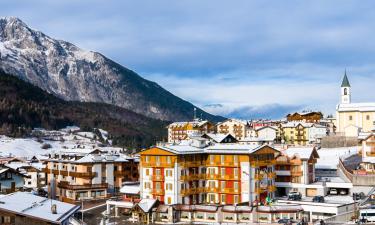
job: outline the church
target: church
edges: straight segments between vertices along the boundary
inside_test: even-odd
[[[337,105],[336,110],[336,125],[338,134],[341,134],[348,137],[356,137],[361,132],[370,132],[374,128],[375,116],[375,102],[369,103],[352,103],[351,98],[351,87],[345,70],[344,77],[341,86],[341,102]]]

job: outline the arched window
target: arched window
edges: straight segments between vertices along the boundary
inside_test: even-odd
[[[344,95],[347,95],[347,88],[344,88]]]

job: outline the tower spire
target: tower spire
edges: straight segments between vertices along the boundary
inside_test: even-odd
[[[341,87],[351,87],[347,76],[346,69],[345,70],[344,77],[342,82]]]

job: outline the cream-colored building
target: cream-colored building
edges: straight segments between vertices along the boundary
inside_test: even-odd
[[[351,136],[355,137],[358,136],[359,132],[369,132],[373,128],[373,124],[375,120],[375,102],[371,103],[351,103],[351,87],[347,76],[345,72],[344,78],[342,82],[341,89],[341,102],[337,105],[336,110],[336,125],[338,133],[347,136]]]
[[[249,125],[246,121],[235,119],[229,119],[217,124],[216,127],[217,132],[221,134],[230,134],[238,140],[240,141],[247,137],[248,133],[249,134],[248,130],[250,129]]]

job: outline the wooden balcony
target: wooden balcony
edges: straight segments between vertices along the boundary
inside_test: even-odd
[[[162,175],[152,175],[151,177],[153,181],[164,181],[164,176]]]
[[[120,171],[116,170],[115,172],[114,170],[114,175],[117,176],[122,176],[131,175],[129,170],[124,171]]]
[[[268,192],[275,192],[276,190],[276,186],[268,186]]]
[[[179,166],[184,167],[182,168],[197,167],[202,166],[202,162],[197,160],[198,161],[191,161],[179,162]]]
[[[172,163],[156,162],[143,162],[141,163],[142,167],[159,167],[168,168],[172,168],[174,167],[174,163],[170,162]]]
[[[220,179],[220,175],[218,174],[206,174],[206,180],[213,180]]]
[[[190,188],[181,190],[181,195],[185,196],[189,195],[200,194],[198,193],[203,193],[205,192],[205,188],[203,187],[192,187],[194,188]]]
[[[276,177],[276,173],[275,172],[271,172],[267,174],[267,178],[270,179],[274,179]]]
[[[55,175],[70,176],[80,178],[92,178],[97,176],[97,173],[95,172],[81,172],[71,171],[61,170],[44,168],[43,171],[47,174],[51,174],[51,173]]]
[[[269,160],[257,161],[251,161],[251,163],[250,163],[252,167],[259,167],[263,166],[274,165],[276,164],[276,160],[274,158],[273,160]]]
[[[152,194],[157,195],[164,195],[165,193],[164,189],[152,189]]]
[[[239,176],[236,176],[232,174],[233,175],[220,175],[220,180],[239,180]]]
[[[188,175],[182,175],[180,178],[180,180],[185,181],[198,180],[203,179],[205,178],[202,178],[206,176],[202,176],[206,174],[190,174]]]
[[[206,187],[205,190],[205,192],[210,193],[210,192],[213,193],[217,193],[221,190],[219,188],[215,187]]]
[[[58,188],[72,190],[81,190],[98,189],[106,189],[108,188],[108,184],[107,183],[95,184],[82,184],[84,185],[69,184],[69,182],[63,181],[62,181],[57,184]]]
[[[229,188],[222,188],[221,190],[220,188],[220,193],[235,194],[240,194],[240,190],[239,189]]]
[[[292,170],[291,172],[291,176],[295,176],[296,177],[304,175],[302,174],[304,173],[300,170]]]

